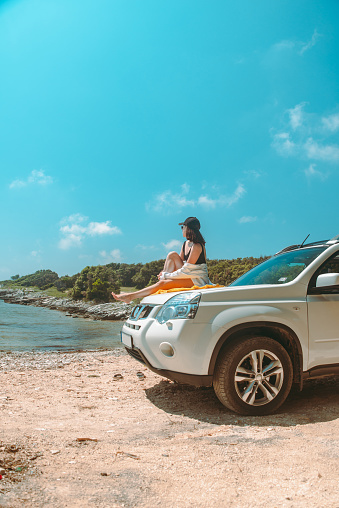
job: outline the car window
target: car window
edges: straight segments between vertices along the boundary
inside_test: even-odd
[[[274,256],[251,270],[232,283],[231,286],[250,285],[275,284],[284,284],[293,280],[315,259],[328,247],[321,246],[323,247],[316,247],[300,249],[284,253]]]
[[[331,288],[316,288],[316,280],[319,275],[330,273],[339,273],[339,253],[337,253],[324,263],[315,273],[312,277],[310,281],[309,288],[309,293],[338,293],[339,291],[338,287],[335,286]]]
[[[338,254],[328,260],[321,268],[319,272],[317,272],[317,275],[328,273],[339,273],[339,254]]]

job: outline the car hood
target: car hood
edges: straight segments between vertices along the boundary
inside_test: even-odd
[[[195,290],[191,290],[192,293],[202,293],[201,301],[207,302],[211,301],[216,302],[244,300],[260,300],[275,299],[298,298],[306,298],[306,286],[301,282],[297,283],[293,281],[289,283],[278,285],[263,285],[219,287],[206,289]],[[163,305],[171,298],[183,291],[171,292],[160,294],[156,294],[145,297],[142,301],[143,304]]]

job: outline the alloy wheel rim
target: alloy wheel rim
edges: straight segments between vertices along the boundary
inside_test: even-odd
[[[270,403],[280,393],[283,383],[284,375],[283,366],[279,358],[273,353],[267,350],[261,349],[252,351],[241,359],[236,369],[234,380],[236,392],[243,402],[251,406],[261,406]]]

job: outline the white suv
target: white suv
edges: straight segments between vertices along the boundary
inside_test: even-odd
[[[244,415],[264,415],[276,410],[286,399],[294,382],[302,389],[303,380],[313,377],[339,374],[339,235],[332,240],[300,246],[290,246],[243,275],[228,287],[152,295],[143,299],[133,310],[131,315],[122,328],[121,337],[128,353],[157,373],[174,381],[199,386],[213,386],[217,396],[227,408]]]

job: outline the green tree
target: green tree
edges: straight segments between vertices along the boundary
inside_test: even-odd
[[[48,269],[49,270],[39,270],[32,274],[21,277],[15,281],[17,285],[24,287],[28,287],[33,286],[40,288],[38,289],[42,289],[46,286],[50,287],[50,285],[53,285],[55,281],[59,278],[57,273],[52,271]]]
[[[159,272],[163,269],[164,260],[160,260],[156,261],[153,261],[145,264],[135,276],[133,276],[132,280],[135,286],[140,289],[149,285],[152,277],[156,277]]]
[[[71,294],[74,299],[81,299],[85,298],[88,300],[106,301],[107,302],[113,300],[111,293],[114,292],[119,292],[120,288],[120,284],[116,272],[108,265],[103,266],[99,265],[100,266],[89,267],[89,266],[82,270],[75,280]]]
[[[73,287],[79,274],[77,274],[71,277],[67,275],[61,277],[57,280],[54,282],[54,286],[60,291],[65,291],[68,289],[74,288]]]
[[[86,292],[86,299],[89,300],[101,301],[105,302],[109,298],[108,291],[109,282],[104,282],[99,278],[92,282],[91,284],[88,288]]]

